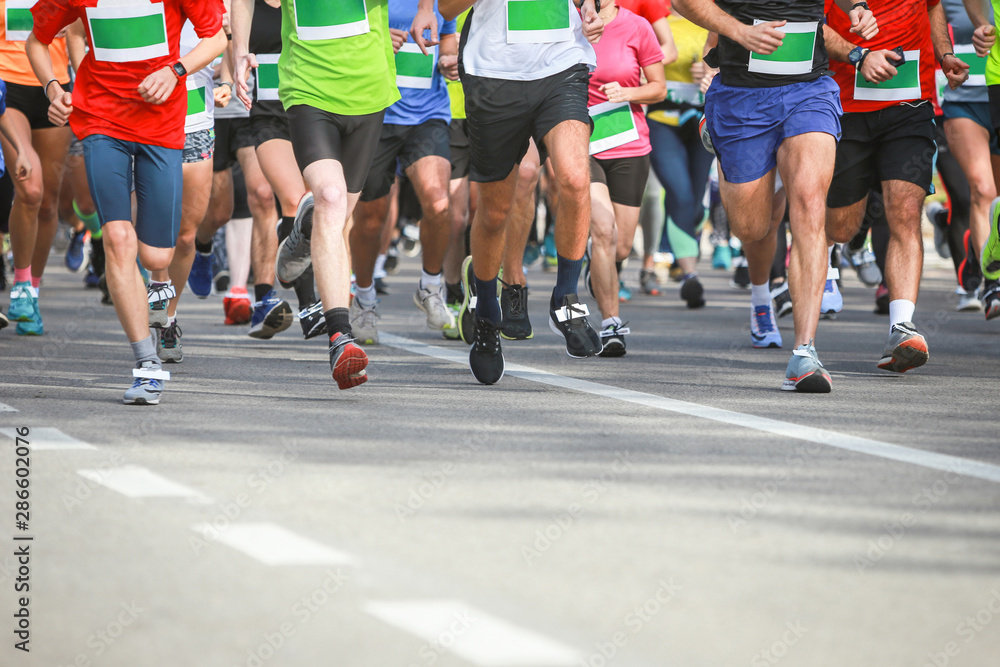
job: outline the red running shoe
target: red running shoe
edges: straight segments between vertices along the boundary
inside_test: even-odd
[[[252,312],[252,303],[247,290],[245,287],[237,287],[231,289],[225,296],[223,302],[226,325],[238,325],[250,323]]]
[[[330,340],[329,356],[332,375],[341,390],[355,387],[367,381],[368,377],[365,369],[368,364],[368,359],[362,348],[355,344],[351,336],[341,333],[336,333]]]

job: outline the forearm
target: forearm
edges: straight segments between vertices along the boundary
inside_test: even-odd
[[[676,61],[678,53],[669,23],[665,18],[661,18],[652,24],[653,29],[664,55],[665,65]]]
[[[954,49],[948,27],[944,6],[940,3],[928,9],[931,28],[931,35],[936,57],[939,63],[946,53],[953,53]]]
[[[254,0],[232,0],[231,14],[230,19],[232,35],[232,49],[234,61],[249,52],[249,39],[254,11]]]
[[[652,81],[638,87],[629,88],[629,101],[636,104],[654,104],[663,101],[666,95],[666,87],[664,81]]]
[[[438,4],[438,10],[446,20],[454,19],[475,4],[475,0],[440,0]],[[419,10],[433,11],[433,0],[420,0],[419,5]]]
[[[721,9],[712,0],[675,0],[674,4],[677,6],[679,12],[686,18],[696,24],[712,32],[723,35],[738,42],[745,25]]]
[[[963,0],[966,11],[971,21],[976,28],[980,27],[989,23],[988,18],[988,0]]]
[[[218,78],[220,83],[225,82],[232,84],[234,80],[231,61],[232,53],[232,49],[228,47],[218,69]]]
[[[457,34],[443,35],[441,38],[439,50],[440,52],[440,56],[457,56],[459,49],[459,40]]]
[[[49,82],[55,79],[52,61],[48,46],[41,43],[32,32],[25,44],[25,51],[34,73],[40,84],[44,86]],[[57,82],[48,87],[47,93],[55,88],[61,91],[61,85]]]
[[[13,147],[18,155],[22,155],[23,149],[20,138],[13,125],[9,115],[5,113],[0,116],[0,131],[7,140]]]
[[[198,45],[183,57],[179,60],[188,72],[196,72],[202,70],[210,64],[221,54],[225,51],[228,41],[224,32],[221,28],[214,36],[202,39]]]
[[[841,62],[849,62],[849,54],[855,47],[855,45],[846,40],[828,25],[824,25],[823,29],[826,48],[830,59]]]

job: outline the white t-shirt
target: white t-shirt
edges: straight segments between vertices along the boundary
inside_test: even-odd
[[[210,64],[201,70],[187,75],[187,85],[189,92],[189,113],[185,127],[186,134],[214,128],[214,91],[213,70]],[[187,21],[183,26],[180,39],[180,52],[181,58],[195,48],[202,40],[197,35],[191,22]],[[203,95],[205,109],[199,113],[191,113],[192,109],[191,104],[195,98],[201,99]],[[196,101],[197,108],[201,110],[201,103]]]
[[[582,20],[572,0],[566,0],[570,27],[540,25],[532,20],[538,15],[523,10],[524,5],[518,6],[520,0],[477,0],[471,19],[464,28],[468,35],[462,58],[465,71],[475,76],[508,80],[537,80],[563,72],[578,64],[586,64],[592,72],[596,67],[596,53],[582,33]],[[555,30],[543,30],[553,26]],[[511,18],[508,26],[508,11]]]

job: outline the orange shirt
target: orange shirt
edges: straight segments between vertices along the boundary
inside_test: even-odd
[[[32,69],[25,52],[25,35],[22,31],[14,35],[19,41],[8,41],[7,30],[8,9],[6,0],[0,0],[0,77],[4,82],[30,86],[41,86]],[[53,41],[49,48],[52,59],[54,74],[60,84],[67,85],[70,79],[68,69],[69,62],[65,39],[61,38]],[[26,15],[22,13],[17,17],[23,20]],[[19,28],[28,27],[22,22]]]

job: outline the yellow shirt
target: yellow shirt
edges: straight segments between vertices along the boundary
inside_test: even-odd
[[[691,73],[691,65],[702,60],[708,31],[687,20],[672,15],[667,18],[678,52],[677,60],[664,67],[667,89],[667,102],[671,102],[693,106],[700,106],[704,104],[704,97],[700,90],[700,83],[695,83]],[[681,115],[677,110],[660,109],[649,112],[648,119],[677,127]]]

